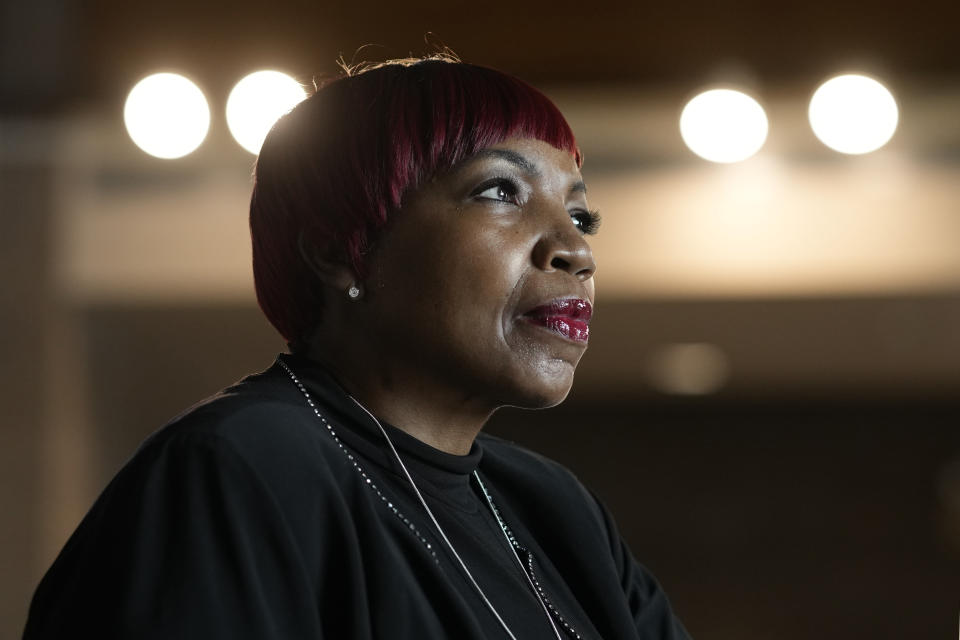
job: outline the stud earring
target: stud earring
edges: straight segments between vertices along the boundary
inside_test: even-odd
[[[359,287],[355,284],[351,284],[347,292],[348,297],[353,301],[359,300],[361,293]]]

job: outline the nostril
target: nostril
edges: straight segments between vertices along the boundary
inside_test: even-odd
[[[554,257],[550,264],[552,268],[560,270],[568,270],[570,267],[570,262],[560,257]]]

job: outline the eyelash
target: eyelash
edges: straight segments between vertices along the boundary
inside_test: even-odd
[[[594,210],[577,210],[571,213],[571,218],[580,231],[586,235],[593,235],[598,232],[601,222],[601,217],[598,211]]]
[[[503,178],[497,178],[483,183],[472,192],[471,197],[478,197],[485,192],[497,186],[506,199],[494,198],[479,198],[483,200],[491,200],[499,202],[508,202],[514,204],[519,204],[517,197],[519,189],[513,181]],[[586,235],[592,235],[597,233],[601,222],[601,215],[596,211],[578,209],[571,212],[571,218],[577,228]]]
[[[505,178],[497,178],[486,181],[475,189],[471,195],[473,197],[477,197],[481,194],[497,186],[508,199],[504,200],[497,198],[479,198],[483,200],[492,200],[502,202],[509,202],[514,204],[518,204],[517,196],[519,193],[519,187],[512,181]]]

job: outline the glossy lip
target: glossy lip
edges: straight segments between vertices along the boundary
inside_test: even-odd
[[[589,322],[592,315],[592,306],[588,301],[577,298],[552,299],[549,303],[533,308],[522,316],[529,322],[543,327],[572,341],[585,344],[589,338]]]

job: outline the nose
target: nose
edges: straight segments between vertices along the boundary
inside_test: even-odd
[[[570,221],[569,216],[565,215],[565,221],[557,228],[544,233],[538,240],[533,252],[534,265],[544,271],[566,271],[581,281],[585,281],[593,277],[596,267],[591,248],[583,236]]]

